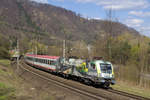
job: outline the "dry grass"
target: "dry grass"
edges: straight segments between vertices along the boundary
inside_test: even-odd
[[[7,67],[10,66],[10,60],[4,59],[0,59],[0,64]]]
[[[150,98],[150,89],[140,87],[140,86],[133,85],[133,84],[121,81],[117,81],[117,84],[113,86],[112,87],[112,88],[122,91],[133,94],[145,97]]]
[[[0,83],[0,100],[15,100],[15,89],[12,87],[5,85],[4,83]]]

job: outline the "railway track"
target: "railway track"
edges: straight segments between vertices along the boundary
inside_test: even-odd
[[[30,70],[26,67],[26,68],[21,65],[20,64],[20,68],[22,68],[22,69],[31,73],[34,75],[35,75],[43,79],[53,83],[56,85],[58,85],[62,87],[73,91],[78,93],[89,97],[95,100],[108,100],[102,97],[103,96],[96,95],[92,93],[90,93],[86,91],[84,91],[78,88],[69,86],[64,84],[65,83],[61,83],[53,79],[48,78],[45,76],[39,74],[35,72]]]
[[[132,98],[136,99],[137,100],[150,100],[149,98],[142,97],[137,95],[131,94],[121,91],[112,89],[108,89],[108,91],[114,93],[118,94]]]
[[[39,73],[40,70],[37,70],[29,66],[24,63],[23,62],[21,66],[20,64],[20,68],[28,72],[34,74],[32,75],[36,75],[36,76],[48,81],[54,83],[54,84],[70,90],[78,93],[82,95],[85,95],[87,97],[92,98],[92,100],[150,100],[150,99],[142,97],[135,95],[130,94],[120,91],[111,89],[105,90],[97,88],[89,87],[89,86],[82,88],[84,86],[79,86],[71,84],[68,84],[66,80],[65,82],[63,79],[63,81],[58,79],[57,81],[55,77],[55,75],[53,78],[48,76],[44,74]]]

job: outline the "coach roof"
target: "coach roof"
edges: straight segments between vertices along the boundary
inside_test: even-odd
[[[38,55],[30,54],[26,54],[26,56],[38,58],[42,58],[53,59],[57,59],[61,57],[58,56],[54,56],[42,55]]]

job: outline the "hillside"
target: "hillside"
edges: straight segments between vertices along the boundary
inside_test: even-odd
[[[26,37],[30,37],[34,35],[40,35],[45,42],[53,38],[63,39],[65,38],[69,40],[85,40],[86,42],[90,42],[94,40],[97,36],[98,35],[107,32],[107,28],[104,28],[106,23],[108,23],[107,21],[101,20],[90,20],[80,17],[80,14],[77,14],[71,11],[61,8],[46,4],[41,4],[29,1],[30,0],[1,0],[0,7],[0,33],[4,34],[10,37],[14,37],[19,36],[19,38]],[[118,35],[122,34],[126,32],[133,34],[138,34],[138,32],[133,29],[126,26],[122,24],[117,22],[113,22],[112,28],[114,33]]]

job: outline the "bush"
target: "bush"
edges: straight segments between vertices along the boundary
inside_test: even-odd
[[[10,45],[9,47],[10,44],[8,39],[1,35],[0,36],[0,59],[4,58],[7,59],[10,57],[9,50],[9,49]]]
[[[13,88],[9,87],[2,83],[0,83],[0,100],[13,100],[14,97],[15,99],[14,91],[16,90]]]

